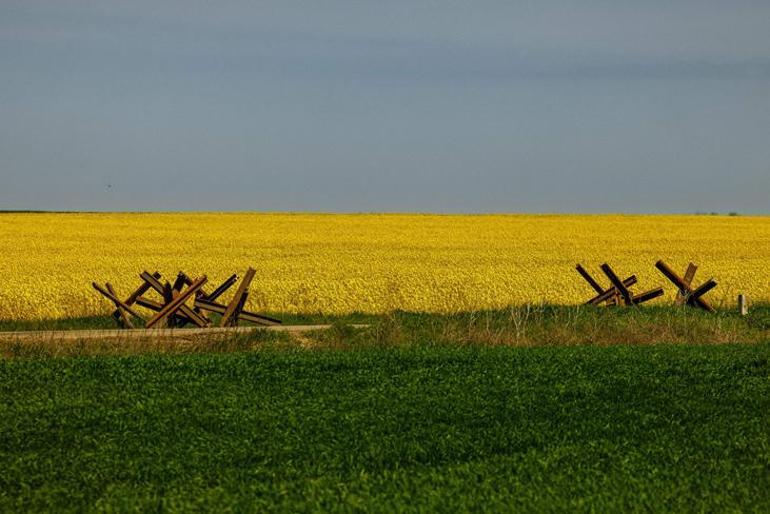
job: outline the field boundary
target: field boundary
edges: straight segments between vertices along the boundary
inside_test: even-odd
[[[43,341],[105,339],[146,339],[150,338],[169,339],[185,339],[191,336],[212,335],[246,334],[256,331],[286,332],[297,333],[329,329],[332,324],[315,324],[313,325],[283,325],[251,327],[181,328],[139,329],[113,329],[79,330],[27,331],[12,331],[0,332],[0,341],[4,342],[13,341]],[[366,324],[351,324],[350,326],[356,328],[364,328],[370,326]]]

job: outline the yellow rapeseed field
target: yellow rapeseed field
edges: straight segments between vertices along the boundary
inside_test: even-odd
[[[700,265],[696,283],[713,276],[720,284],[709,296],[717,305],[732,303],[740,291],[754,300],[770,301],[770,217],[577,215],[357,215],[225,213],[109,214],[0,214],[0,271],[0,319],[60,318],[110,312],[110,305],[90,288],[91,281],[110,281],[123,297],[139,284],[138,273],[145,269],[173,278],[180,269],[196,275],[206,273],[213,283],[251,266],[258,270],[248,305],[255,311],[318,313],[383,312],[395,309],[418,311],[449,312],[530,303],[577,304],[591,296],[591,291],[574,270],[577,261],[599,274],[598,265],[607,260],[621,275],[638,274],[638,291],[664,285],[667,295],[655,303],[673,301],[674,290],[652,265],[661,257],[681,272],[690,259]]]

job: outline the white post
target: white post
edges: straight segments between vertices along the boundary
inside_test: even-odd
[[[746,296],[742,294],[738,294],[738,306],[739,314],[742,316],[746,316],[748,313],[748,307],[747,303]]]

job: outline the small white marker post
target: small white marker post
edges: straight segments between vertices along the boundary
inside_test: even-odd
[[[738,306],[739,314],[742,316],[746,316],[748,313],[748,307],[747,303],[746,296],[742,294],[738,294]]]

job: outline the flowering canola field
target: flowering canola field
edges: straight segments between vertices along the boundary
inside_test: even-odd
[[[248,308],[260,311],[302,313],[386,312],[395,309],[416,311],[451,312],[532,303],[578,304],[593,294],[573,268],[578,261],[599,276],[598,264],[609,262],[620,275],[638,274],[637,291],[663,285],[667,294],[653,303],[672,302],[675,290],[653,266],[660,257],[682,273],[689,260],[699,264],[696,284],[713,276],[720,284],[708,297],[717,305],[731,305],[740,291],[754,301],[770,301],[770,217],[583,215],[440,215],[384,214],[341,215],[274,213],[30,214],[0,213],[0,271],[0,319],[57,318],[109,313],[112,307],[91,288],[91,281],[111,282],[123,298],[138,285],[141,270],[159,271],[172,280],[180,269],[192,275],[207,274],[213,284],[252,265],[257,271]]]

